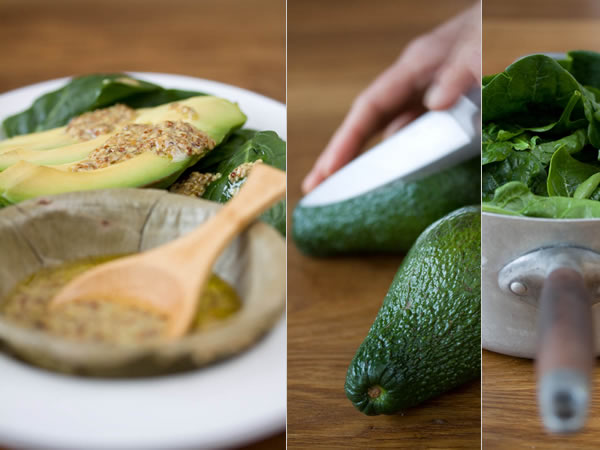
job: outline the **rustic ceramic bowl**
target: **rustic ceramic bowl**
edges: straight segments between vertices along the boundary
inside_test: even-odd
[[[0,346],[17,356],[38,366],[69,373],[104,376],[140,376],[195,368],[241,352],[255,342],[279,320],[285,307],[285,240],[272,228],[257,221],[229,246],[215,265],[215,272],[234,287],[243,300],[242,309],[213,329],[189,335],[174,342],[118,348],[96,343],[79,343],[36,330],[26,329],[0,317]],[[84,258],[142,251],[162,244],[194,229],[221,208],[219,204],[156,190],[113,189],[61,195],[32,200],[0,210],[0,302],[17,283],[42,268]]]

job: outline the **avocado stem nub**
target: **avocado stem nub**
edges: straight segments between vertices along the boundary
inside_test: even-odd
[[[371,399],[375,399],[379,397],[381,394],[382,390],[380,386],[376,385],[368,388],[368,394]]]

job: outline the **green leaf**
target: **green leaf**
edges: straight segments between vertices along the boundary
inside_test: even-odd
[[[572,201],[600,201],[600,151],[600,53],[576,51],[569,53],[566,59],[558,61],[544,55],[534,55],[523,58],[511,65],[503,72],[486,78],[482,91],[482,110],[483,125],[482,144],[482,165],[483,197],[489,210],[505,213],[552,217],[566,216],[573,217],[575,213],[588,214],[589,204],[580,204]]]
[[[207,94],[195,91],[190,91],[171,89],[161,89],[160,90],[140,93],[127,98],[122,102],[133,108],[142,108],[158,106],[163,104],[186,99],[195,96],[205,95]]]
[[[482,211],[494,213],[533,217],[562,219],[593,218],[600,218],[600,202],[594,200],[563,197],[551,197],[539,196],[532,193],[525,184],[518,182],[511,182],[497,189],[492,200],[482,203]]]
[[[564,148],[570,155],[581,151],[587,143],[587,133],[585,129],[580,129],[569,135],[557,140],[545,142],[542,142],[534,146],[531,153],[538,158],[543,164],[549,164],[555,152],[560,148]]]
[[[190,91],[166,90],[155,84],[135,79],[125,74],[116,73],[112,74],[94,74],[74,78],[63,87],[40,97],[26,110],[5,119],[3,123],[4,134],[8,137],[51,129],[65,125],[72,118],[85,112],[112,105],[116,103],[122,103],[134,107],[147,107],[203,94]]]
[[[541,194],[546,192],[546,171],[544,165],[534,156],[528,152],[519,152],[512,150],[510,155],[502,161],[486,165],[482,175],[482,181],[483,199],[489,199],[496,189],[505,184],[512,181],[519,181]]]
[[[512,145],[508,142],[498,142],[488,141],[482,143],[482,165],[486,165],[495,162],[499,162],[504,160],[512,153],[513,149]]]
[[[600,54],[595,52],[579,50],[568,52],[568,58],[570,62],[569,71],[578,81],[580,83],[585,86],[591,86],[595,88],[600,88]]]
[[[581,199],[590,198],[594,193],[598,187],[600,183],[600,172],[591,176],[580,184],[577,188],[574,193],[573,198]]]
[[[204,193],[203,198],[223,203],[232,198],[238,188],[242,185],[244,181],[230,181],[229,176],[233,170],[245,163],[254,162],[260,159],[264,163],[285,171],[286,167],[286,144],[274,131],[260,131],[244,129],[234,132],[227,142],[212,151],[190,170],[202,172],[220,173],[222,177],[210,184]],[[273,226],[285,236],[286,230],[286,201],[281,201],[262,215],[261,219]]]
[[[533,55],[516,61],[482,88],[482,118],[484,123],[510,118],[516,123],[524,127],[530,127],[543,126],[558,120],[564,110],[568,105],[576,91],[581,91],[582,87],[573,76],[552,58],[542,55]],[[579,120],[583,115],[582,104],[573,107],[574,118]]]
[[[547,191],[550,196],[557,196],[572,197],[578,186],[594,174],[600,172],[600,168],[592,165],[583,163],[571,157],[568,151],[564,147],[560,147],[553,155],[549,168],[547,180]]]

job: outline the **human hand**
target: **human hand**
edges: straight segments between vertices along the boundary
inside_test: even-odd
[[[383,129],[385,138],[423,113],[426,107],[432,110],[443,110],[453,105],[463,93],[481,81],[481,4],[478,3],[427,34],[419,37],[411,42],[396,61],[370,84],[355,100],[348,114],[304,180],[302,186],[304,193],[308,193],[329,176],[353,159],[369,139]]]

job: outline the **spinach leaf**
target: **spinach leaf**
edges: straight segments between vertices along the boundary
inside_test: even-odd
[[[482,116],[483,120],[482,159],[483,198],[489,211],[545,217],[577,217],[577,214],[589,215],[590,203],[600,198],[600,54],[586,51],[570,51],[566,59],[558,61],[544,55],[533,55],[518,60],[503,72],[486,78],[482,90]]]
[[[491,123],[482,128],[482,165],[490,164],[490,163],[502,161],[508,157],[512,150],[512,146],[509,142],[505,142],[498,138],[499,132],[499,128],[495,123]]]
[[[584,96],[583,100],[584,102],[584,106],[585,116],[589,123],[588,128],[588,138],[591,144],[598,148],[600,145],[600,103],[596,102],[595,95],[591,92],[583,88]]]
[[[126,98],[121,102],[133,108],[142,108],[158,106],[163,104],[168,103],[206,94],[201,92],[172,89],[162,89],[154,91],[140,93]]]
[[[503,161],[511,154],[513,149],[512,145],[508,142],[504,142],[484,141],[482,144],[482,165],[490,164],[490,163]]]
[[[513,149],[517,151],[531,150],[535,148],[540,136],[534,135],[522,128],[515,128],[505,124],[499,125],[492,123],[484,127],[482,134],[482,165],[491,164],[489,163],[502,161],[508,157]]]
[[[597,189],[600,184],[600,172],[592,175],[578,186],[574,193],[573,197],[577,199],[581,199],[590,198],[597,192]]]
[[[270,131],[259,131],[247,129],[235,131],[226,143],[217,147],[190,170],[202,172],[220,173],[222,177],[209,185],[204,193],[203,198],[223,203],[231,199],[243,181],[232,181],[229,176],[236,168],[245,163],[255,162],[260,159],[264,163],[282,170],[286,170],[286,143],[278,137],[277,133]],[[274,227],[285,236],[286,230],[286,201],[282,200],[262,215],[260,218]]]
[[[549,122],[546,118],[554,116],[557,121],[562,112],[568,105],[575,91],[581,91],[582,87],[573,76],[552,58],[542,55],[533,55],[517,61],[495,77],[482,88],[482,119],[484,123],[491,121],[509,118],[514,118],[517,114],[520,119],[516,122],[529,127],[545,125]],[[576,118],[583,116],[582,105],[580,104],[572,108]]]
[[[119,102],[135,107],[155,106],[160,104],[204,94],[190,91],[166,90],[155,84],[135,79],[125,74],[115,73],[113,74],[94,74],[74,78],[60,89],[46,94],[35,100],[31,107],[22,112],[6,118],[3,123],[4,134],[8,137],[50,129],[64,125],[72,118],[85,112],[112,105]]]
[[[599,167],[583,163],[571,157],[566,148],[561,147],[553,155],[549,168],[547,182],[547,191],[550,196],[557,196],[572,197],[578,186],[592,176],[600,171]]]
[[[482,188],[484,200],[490,198],[498,187],[512,181],[518,181],[533,189],[537,193],[542,194],[546,194],[546,171],[544,165],[534,156],[530,153],[511,150],[510,155],[503,161],[487,165],[485,170],[482,174]]]
[[[600,202],[594,200],[565,197],[551,197],[539,196],[532,193],[525,184],[518,182],[510,182],[496,190],[493,199],[482,203],[482,211],[494,213],[532,217],[565,219],[578,218],[600,218]]]
[[[491,75],[483,76],[482,79],[482,86],[484,86],[490,83],[498,74],[493,74]]]
[[[580,129],[569,135],[554,141],[542,142],[534,146],[531,153],[538,158],[543,164],[549,164],[555,152],[560,148],[564,148],[570,155],[581,151],[587,143],[587,134],[585,129]]]
[[[580,51],[572,51],[568,52],[567,57],[569,64],[568,70],[582,85],[596,88],[600,88],[600,54],[595,52],[578,50]]]

